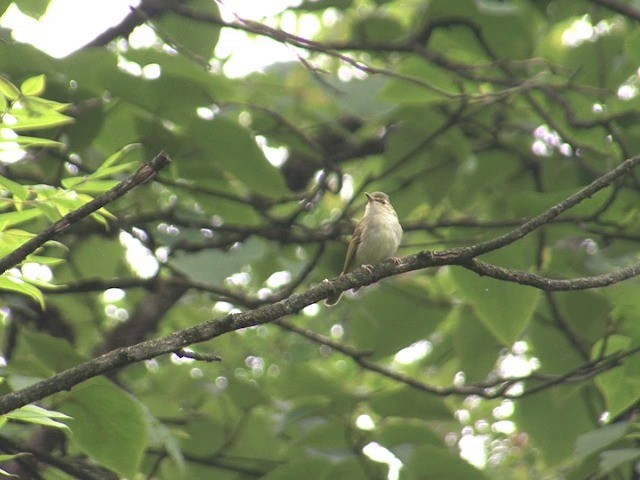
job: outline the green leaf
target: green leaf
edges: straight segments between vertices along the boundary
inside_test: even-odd
[[[11,460],[17,458],[30,455],[29,453],[23,452],[22,453],[14,454],[8,454],[0,455],[0,462],[6,462]]]
[[[640,358],[635,355],[626,359],[620,367],[602,373],[596,378],[596,382],[605,398],[609,412],[614,419],[631,406],[635,404],[640,397]],[[605,354],[611,354],[629,349],[638,344],[630,338],[620,335],[612,335],[603,340],[597,342],[592,349],[592,355],[595,359],[601,354],[603,348],[602,341],[606,342],[606,349]]]
[[[29,78],[22,83],[20,89],[23,95],[28,96],[38,96],[45,92],[46,86],[46,76],[42,74]]]
[[[476,480],[487,479],[484,473],[472,466],[451,450],[451,449],[429,445],[423,445],[416,448],[414,452],[405,464],[403,468],[411,478],[437,479],[458,480]]]
[[[34,234],[23,230],[15,229],[11,229],[0,232],[0,257],[7,255],[24,243],[36,235]]]
[[[625,449],[621,449],[605,451],[601,455],[601,461],[600,463],[601,473],[605,475],[617,468],[626,465],[631,466],[634,461],[640,457],[640,449],[636,448],[627,448]]]
[[[18,478],[18,476],[13,474],[11,474],[5,470],[1,468],[0,469],[0,475],[6,476],[7,477]],[[15,456],[17,456],[16,454]]]
[[[460,369],[464,372],[466,381],[473,382],[485,380],[496,363],[500,349],[500,344],[480,319],[476,316],[470,307],[453,308],[447,320],[451,327],[451,338],[459,361]]]
[[[375,43],[388,42],[396,40],[404,34],[402,26],[394,16],[377,13],[373,13],[365,16],[359,16],[353,26],[353,35],[356,42],[363,43]]]
[[[575,452],[579,455],[585,457],[603,449],[616,441],[625,437],[629,429],[629,424],[622,422],[605,426],[579,436],[576,442]]]
[[[328,419],[322,416],[320,421],[304,429],[302,434],[295,442],[307,449],[319,451],[327,455],[343,456],[351,453],[345,437],[345,425],[339,422]]]
[[[355,343],[358,349],[372,353],[371,360],[391,355],[423,338],[427,338],[437,327],[447,313],[446,309],[436,305],[424,309],[423,288],[412,285],[399,285],[390,278],[380,284],[361,289],[353,302],[353,312],[350,316],[349,328],[348,332],[350,341]]]
[[[585,359],[582,352],[576,349],[576,347],[564,332],[560,331],[557,326],[545,318],[532,322],[528,331],[528,341],[530,344],[533,355],[540,360],[541,366],[541,373],[561,375],[576,368],[580,365],[584,364]]]
[[[13,277],[6,273],[0,276],[0,290],[10,291],[22,294],[30,297],[34,300],[38,302],[43,310],[45,307],[45,300],[41,291],[36,287],[20,279]]]
[[[434,394],[425,393],[411,387],[405,386],[401,386],[384,390],[373,395],[370,401],[370,406],[379,414],[386,417],[398,417],[426,419],[447,420],[453,420],[453,414],[440,397]]]
[[[68,178],[62,179],[61,183],[64,188],[68,189],[72,189],[77,185],[81,184],[82,182],[86,181],[86,177],[72,177]]]
[[[30,130],[45,129],[62,126],[73,122],[73,118],[62,114],[52,110],[48,112],[37,115],[33,115],[28,109],[15,110],[15,109],[10,112],[16,119],[16,123],[11,125],[11,129],[15,131]]]
[[[10,0],[0,0],[0,17],[5,13],[8,8],[13,2]]]
[[[109,168],[119,164],[125,159],[133,152],[140,152],[142,145],[143,144],[137,143],[126,145],[116,152],[107,158],[100,166],[92,176],[100,173],[104,174]],[[126,164],[130,166],[130,163]]]
[[[73,367],[89,359],[79,353],[77,349],[66,340],[60,338],[56,338],[46,334],[26,329],[22,329],[20,338],[24,347],[28,349],[29,355],[36,359],[43,365],[55,372],[59,372]]]
[[[220,33],[220,27],[211,22],[194,22],[168,10],[157,23],[160,29],[160,36],[170,45],[184,55],[191,57],[196,57],[199,63],[208,62],[212,55]],[[206,15],[219,16],[219,11],[215,3],[207,0],[196,0],[189,3],[189,8]]]
[[[0,93],[6,98],[12,101],[18,99],[20,96],[20,90],[7,79],[0,75]]]
[[[305,458],[295,459],[281,466],[277,467],[265,476],[261,477],[264,480],[285,480],[307,478],[311,472],[313,472],[313,476],[318,477],[328,470],[331,465],[331,463],[328,458],[318,458],[309,457]]]
[[[328,410],[334,412],[351,411],[356,400],[353,394],[347,390],[343,390],[343,385],[337,377],[329,372],[322,370],[322,366],[309,362],[302,362],[298,364],[288,366],[286,378],[279,378],[276,385],[283,393],[284,397],[299,404],[303,410],[322,411]],[[330,390],[332,394],[329,398],[323,394]],[[251,399],[243,399],[242,404],[251,402]]]
[[[410,448],[416,445],[430,444],[439,447],[445,446],[442,436],[438,433],[425,425],[424,421],[420,419],[410,419],[397,417],[395,418],[387,418],[375,429],[374,433],[376,441],[390,450],[403,461],[407,460],[409,453],[413,450]]]
[[[593,415],[592,403],[588,394],[590,390],[585,387],[567,386],[560,386],[553,389],[548,389],[538,393],[527,396],[516,401],[513,419],[520,427],[530,435],[533,444],[541,453],[546,462],[551,466],[556,465],[564,461],[573,454],[576,442],[579,436],[596,429],[597,423]],[[553,412],[553,421],[549,421],[549,412]]]
[[[202,92],[214,96],[222,95],[226,97],[234,92],[235,84],[235,80],[231,80],[219,75],[212,75],[195,62],[183,55],[175,55],[155,49],[131,49],[126,52],[119,52],[118,55],[122,55],[128,59],[142,65],[157,64],[161,67],[163,76],[166,75],[176,80],[178,85],[186,86],[189,85],[192,89],[190,97],[192,102],[194,92]],[[171,108],[174,106],[170,103],[167,105]],[[167,102],[165,97],[162,101]]]
[[[86,203],[75,191],[65,191],[67,192],[62,192],[58,195],[54,196],[49,199],[49,203],[54,206],[60,215],[61,216],[67,215],[70,212],[77,209]]]
[[[539,292],[532,288],[497,280],[486,278],[480,278],[477,274],[457,268],[452,271],[452,277],[459,289],[463,299],[470,305],[492,334],[506,346],[510,345],[519,338],[521,333],[531,318],[540,297]]]
[[[92,180],[82,179],[82,181],[77,181],[77,178],[73,178],[69,179],[65,179],[61,182],[65,188],[73,189],[75,191],[95,195],[103,193],[118,185],[120,182],[116,180]]]
[[[350,479],[351,480],[369,480],[373,478],[382,479],[387,478],[388,466],[384,463],[371,460],[365,457],[358,458],[356,455],[351,455],[343,459],[333,463],[327,470],[317,477],[320,480]]]
[[[53,222],[59,220],[61,216],[57,209],[51,204],[43,202],[40,202],[35,204],[34,208],[43,215],[49,220]]]
[[[118,242],[114,242],[97,235],[92,235],[80,243],[70,250],[70,264],[73,265],[73,274],[67,271],[68,267],[65,267],[67,278],[63,281],[69,281],[75,278],[76,275],[83,277],[108,280],[119,276],[125,276],[127,272],[125,257],[125,248]],[[99,252],[98,256],[95,252]]]
[[[6,414],[6,417],[12,420],[35,424],[57,428],[66,429],[70,429],[67,425],[54,419],[71,419],[68,415],[55,411],[48,410],[35,405],[27,405]]]
[[[137,161],[133,161],[122,164],[115,165],[105,168],[101,168],[89,176],[88,178],[95,179],[99,179],[107,177],[111,177],[119,174],[124,172],[129,173],[135,170],[141,163]]]
[[[31,114],[35,113],[40,114],[51,112],[62,112],[69,108],[72,104],[58,102],[50,99],[37,97],[22,97],[21,101]]]
[[[50,0],[20,0],[18,3],[20,9],[23,13],[36,19],[38,19],[43,16],[49,6]]]
[[[220,282],[234,273],[240,272],[242,267],[249,264],[264,255],[266,247],[262,240],[255,239],[251,239],[242,244],[239,248],[229,251],[222,251],[209,249],[194,253],[187,254],[182,252],[178,252],[174,255],[173,262],[176,267],[186,273],[195,280],[212,283]]]
[[[28,262],[24,263],[34,263],[43,265],[56,266],[64,263],[65,259],[55,257],[51,257],[38,255],[33,255],[33,254],[28,257]],[[34,285],[38,286],[43,285],[45,284],[38,281],[32,281]],[[51,284],[47,284],[48,288],[53,288],[57,285]]]
[[[0,214],[0,232],[4,231],[9,227],[21,224],[29,221],[42,215],[42,212],[36,209],[28,209],[19,211]]]
[[[67,146],[62,142],[57,141],[49,139],[26,136],[21,136],[14,138],[0,138],[0,143],[15,143],[24,147],[29,148],[50,148],[63,149]]]
[[[11,192],[14,196],[22,200],[26,200],[29,195],[29,190],[25,187],[1,175],[0,176],[0,186],[4,187],[7,191]]]
[[[208,162],[213,162],[225,172],[231,175],[255,192],[261,193],[272,196],[287,192],[280,172],[266,160],[264,155],[248,132],[237,124],[222,117],[216,117],[212,121],[194,120],[189,129],[193,142],[204,150]],[[216,174],[215,170],[211,170],[212,175]]]
[[[131,478],[135,477],[146,445],[146,426],[142,407],[134,398],[106,379],[98,377],[76,387],[58,407],[74,418],[69,423],[72,432],[71,441],[98,462],[124,476]]]
[[[33,454],[23,452],[15,454],[8,454],[0,455],[0,464],[3,464],[19,458],[29,456]],[[0,468],[0,475],[14,478],[18,478],[18,475],[11,474],[4,469]]]
[[[449,95],[454,95],[462,93],[451,88],[455,84],[450,73],[439,67],[419,59],[410,59],[403,62],[397,70],[398,77],[392,77],[380,93],[380,99],[399,104],[418,104],[422,105],[441,102],[449,100]]]
[[[476,274],[458,267],[452,267],[451,276],[458,288],[457,294],[461,300],[470,305],[491,333],[506,346],[510,346],[520,335],[531,319],[541,296],[540,290],[510,282],[481,277]],[[532,239],[522,239],[517,243],[506,248],[483,257],[487,261],[498,265],[527,270],[535,260],[535,251]]]
[[[631,32],[626,35],[625,42],[625,52],[634,62],[640,63],[640,53],[637,47],[640,41],[640,28],[636,27]]]

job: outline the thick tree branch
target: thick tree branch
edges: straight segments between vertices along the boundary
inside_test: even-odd
[[[0,415],[55,393],[67,390],[88,379],[121,367],[172,352],[188,345],[209,340],[229,332],[274,321],[286,316],[298,313],[307,306],[318,302],[333,294],[355,287],[366,286],[393,275],[443,265],[466,265],[474,257],[503,247],[520,239],[610,184],[640,163],[640,155],[629,159],[579,191],[508,233],[477,245],[437,252],[423,252],[405,257],[397,265],[391,261],[380,264],[370,269],[362,268],[333,280],[324,282],[302,293],[293,295],[289,298],[242,313],[231,314],[174,333],[164,337],[143,342],[131,346],[119,348],[50,377],[21,390],[0,397]]]
[[[110,190],[99,196],[77,209],[69,213],[37,235],[0,260],[0,274],[20,263],[29,255],[47,242],[65,231],[75,223],[126,194],[134,188],[151,180],[157,173],[161,169],[170,163],[170,159],[166,153],[161,152],[150,162],[142,166],[133,174]]]

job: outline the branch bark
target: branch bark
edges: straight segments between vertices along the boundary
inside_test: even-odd
[[[126,194],[133,189],[149,181],[163,168],[169,164],[171,160],[165,152],[160,152],[153,160],[139,168],[136,172],[110,190],[92,200],[81,207],[69,213],[40,233],[0,260],[0,274],[20,263],[30,254],[58,235],[65,231],[74,224],[96,211]]]
[[[473,258],[515,242],[612,183],[640,163],[640,155],[629,159],[574,194],[513,230],[491,240],[473,246],[434,252],[425,251],[402,258],[401,263],[385,262],[370,269],[361,268],[330,281],[326,281],[303,292],[271,304],[241,313],[231,314],[176,332],[161,338],[150,340],[126,347],[118,348],[96,358],[66,370],[23,389],[0,397],[0,415],[58,392],[70,389],[81,382],[124,366],[176,351],[185,346],[210,340],[229,332],[270,322],[299,312],[305,307],[318,302],[333,294],[357,287],[369,285],[389,276],[436,266],[451,265],[467,266]],[[638,273],[637,267],[633,273]]]
[[[640,264],[636,264],[614,271],[610,273],[586,277],[567,279],[558,279],[550,278],[519,270],[501,267],[484,262],[474,258],[462,265],[464,267],[476,273],[481,276],[487,276],[496,279],[525,285],[547,291],[565,291],[590,289],[602,287],[614,284],[634,277],[640,275]]]

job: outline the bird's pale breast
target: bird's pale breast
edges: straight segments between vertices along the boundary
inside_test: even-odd
[[[391,213],[381,216],[377,216],[368,223],[366,229],[363,233],[363,239],[358,248],[356,254],[355,263],[359,266],[365,264],[375,264],[392,257],[396,252],[401,240],[402,230],[396,215]]]

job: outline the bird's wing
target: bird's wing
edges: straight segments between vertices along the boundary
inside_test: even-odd
[[[341,274],[345,274],[348,273],[352,266],[358,246],[361,242],[363,237],[363,232],[364,228],[361,220],[356,227],[350,242],[348,248],[343,269]]]

